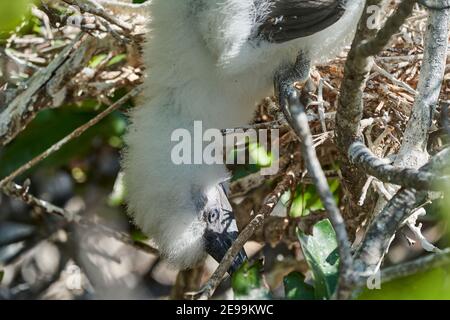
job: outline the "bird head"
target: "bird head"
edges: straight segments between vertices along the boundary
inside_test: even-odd
[[[236,240],[239,235],[235,217],[233,213],[232,208],[229,202],[224,189],[223,184],[219,184],[209,191],[205,198],[204,205],[200,216],[205,224],[205,228],[203,236],[205,251],[214,258],[217,262],[221,262],[227,252]],[[247,258],[245,251],[242,249],[234,259],[228,273],[231,274],[237,270]]]

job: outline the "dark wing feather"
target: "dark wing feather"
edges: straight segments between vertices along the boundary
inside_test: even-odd
[[[346,0],[272,0],[270,5],[269,12],[262,23],[255,32],[256,37],[262,38],[270,42],[279,43],[289,41],[294,39],[308,36],[321,31],[332,25],[340,19],[345,11],[344,4]]]

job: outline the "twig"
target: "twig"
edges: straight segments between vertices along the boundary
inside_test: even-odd
[[[339,283],[337,291],[337,297],[341,298],[343,293],[351,283],[352,267],[353,263],[350,244],[344,220],[330,190],[326,177],[323,171],[314,148],[312,135],[310,130],[307,116],[303,106],[300,102],[298,93],[295,89],[290,96],[287,105],[281,105],[287,119],[298,136],[300,140],[302,149],[302,155],[306,164],[309,174],[312,178],[316,187],[321,200],[336,233],[340,258],[340,272]]]
[[[366,182],[363,188],[360,199],[359,198],[358,204],[359,206],[363,206],[367,196],[368,191],[373,182],[374,178],[375,177],[369,177]]]
[[[26,204],[31,206],[40,208],[44,210],[45,212],[58,215],[65,218],[68,221],[75,221],[76,217],[69,212],[46,201],[37,198],[29,194],[29,180],[26,180],[23,186],[13,183],[8,184],[3,188],[3,192],[8,196],[18,198],[25,202]]]
[[[108,115],[114,111],[118,109],[126,102],[131,98],[136,96],[143,88],[138,87],[135,88],[116,102],[103,111],[85,124],[79,127],[72,132],[68,135],[56,143],[39,155],[17,169],[6,177],[0,181],[0,189],[4,188],[8,184],[16,178],[40,162],[59,150],[63,146],[74,139],[78,137],[82,134],[88,129],[95,125],[103,119]]]
[[[401,227],[403,223],[418,205],[426,199],[427,193],[418,191],[414,189],[401,189],[388,203],[382,211],[377,216],[370,225],[362,243],[359,249],[355,255],[355,271],[362,277],[372,275],[377,272],[397,230]]]
[[[81,227],[87,228],[91,230],[96,230],[105,234],[125,244],[133,247],[148,254],[159,255],[158,250],[142,242],[137,242],[130,238],[128,235],[105,226],[99,223],[92,222],[83,217],[75,212],[71,212],[48,202],[35,197],[29,193],[28,186],[21,186],[15,183],[11,183],[1,189],[6,195],[20,199],[30,206],[41,208],[45,213],[50,214],[57,215],[64,218],[67,223],[73,223]]]
[[[449,179],[448,177],[444,176],[440,173],[426,172],[421,170],[406,168],[396,167],[386,162],[386,159],[381,159],[376,156],[361,142],[355,142],[351,145],[348,153],[351,161],[354,165],[361,166],[368,174],[373,176],[383,182],[387,182],[409,188],[414,188],[420,190],[435,190],[441,188],[441,184]]]
[[[215,271],[202,290],[198,293],[191,296],[191,298],[203,300],[211,298],[226,273],[229,269],[235,257],[243,247],[246,242],[252,237],[256,230],[260,228],[264,223],[265,219],[270,215],[283,194],[290,189],[299,173],[299,169],[293,168],[288,170],[285,176],[279,184],[276,187],[273,192],[268,195],[259,212],[241,232],[236,240],[228,251]]]
[[[87,12],[100,17],[113,24],[116,25],[122,29],[128,34],[132,32],[133,26],[119,19],[105,11],[105,10],[97,1],[93,0],[87,0],[83,2],[78,0],[62,0],[70,5],[78,6],[82,11]]]
[[[401,189],[388,203],[382,211],[376,217],[371,223],[361,244],[355,255],[355,270],[362,276],[369,276],[378,271],[383,258],[389,247],[392,240],[396,233],[417,206],[424,202],[427,197],[427,192],[419,191],[412,189]],[[439,171],[447,169],[448,161],[450,157],[450,149],[448,148],[440,152],[436,155],[424,166],[419,170],[424,171]]]
[[[419,273],[428,270],[442,267],[450,265],[450,247],[438,253],[428,255],[424,257],[408,262],[398,265],[387,268],[382,270],[381,277],[381,282],[388,282],[400,278],[405,277]]]
[[[372,67],[373,69],[374,70],[382,75],[391,81],[392,83],[401,87],[413,95],[417,95],[417,91],[415,90],[410,86],[406,83],[396,78],[387,71],[379,66],[375,63],[374,63]]]

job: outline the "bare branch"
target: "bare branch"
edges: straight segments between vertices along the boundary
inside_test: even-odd
[[[340,298],[343,290],[344,292],[351,282],[352,268],[353,263],[350,244],[344,220],[330,190],[326,177],[322,169],[315,150],[313,140],[309,126],[308,119],[304,107],[300,102],[298,94],[295,89],[290,96],[287,105],[282,105],[283,110],[287,119],[298,136],[300,140],[302,149],[302,154],[308,170],[308,174],[311,176],[316,187],[321,200],[328,214],[330,220],[336,233],[340,258],[340,279],[336,297]]]
[[[62,139],[53,145],[42,153],[31,160],[0,181],[0,189],[4,187],[16,178],[40,162],[59,150],[64,145],[78,137],[82,134],[88,129],[95,125],[107,116],[114,111],[118,109],[126,102],[131,98],[136,96],[142,89],[139,87],[137,87],[110,106],[85,124],[79,127]]]
[[[14,183],[9,184],[1,189],[6,195],[20,199],[30,206],[41,208],[46,214],[50,214],[57,215],[64,218],[67,223],[72,223],[84,228],[100,232],[117,240],[125,244],[133,247],[148,254],[159,255],[158,250],[142,242],[137,242],[132,239],[125,233],[117,231],[99,223],[92,222],[75,212],[71,212],[40,199],[30,194],[27,186],[21,186]]]
[[[119,27],[129,34],[132,32],[133,26],[119,19],[105,11],[105,10],[101,4],[94,0],[86,0],[82,1],[78,0],[62,0],[70,5],[78,6],[83,12],[87,12],[100,17],[113,24]]]
[[[431,11],[427,23],[428,25],[425,37],[423,65],[422,64],[416,97],[408,124],[403,137],[403,141],[394,165],[401,167],[417,168],[425,164],[428,160],[428,154],[426,149],[430,127],[432,123],[432,118],[433,110],[438,103],[446,66],[448,43],[448,32],[450,17],[450,10],[443,10],[441,11]]]
[[[387,268],[382,270],[381,277],[382,282],[388,282],[400,278],[405,277],[429,270],[436,268],[445,267],[450,265],[450,247],[438,253],[428,255],[424,257],[408,262],[398,265]]]
[[[355,255],[355,270],[362,276],[367,276],[377,272],[395,234],[403,224],[408,217],[414,212],[412,211],[427,199],[427,192],[419,191],[412,189],[402,189],[390,200],[386,206],[371,223],[361,244]],[[445,149],[433,157],[430,162],[424,166],[419,170],[424,172],[433,171],[438,171],[447,169],[450,153],[450,149]]]
[[[348,154],[352,163],[364,169],[367,174],[371,175],[384,182],[388,182],[408,188],[414,188],[420,190],[435,190],[441,188],[441,184],[449,179],[441,174],[414,169],[397,167],[387,163],[385,159],[381,159],[376,156],[361,142],[354,142],[350,147]]]

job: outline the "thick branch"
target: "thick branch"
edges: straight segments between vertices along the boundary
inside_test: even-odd
[[[424,257],[398,265],[387,268],[382,270],[381,277],[382,282],[388,282],[400,278],[405,277],[429,270],[431,269],[450,266],[450,247],[438,253],[428,255]]]
[[[428,161],[429,157],[427,150],[427,145],[429,132],[432,121],[432,114],[434,109],[438,102],[440,92],[446,64],[448,38],[449,10],[442,11],[432,11],[429,13],[427,30],[425,35],[424,52],[424,56],[417,90],[418,92],[412,110],[399,152],[395,159],[394,164],[395,167],[416,169],[421,167]],[[386,203],[385,199],[379,198],[374,212],[376,214],[382,210]],[[421,188],[419,185],[410,187]]]
[[[370,276],[378,271],[383,258],[390,245],[395,234],[399,229],[403,223],[412,213],[415,208],[425,201],[427,194],[426,192],[420,192],[414,189],[401,189],[388,203],[383,210],[373,221],[369,227],[362,244],[356,254],[355,263],[355,270],[362,276]]]
[[[383,258],[395,234],[417,206],[424,202],[427,196],[426,192],[417,191],[416,189],[401,189],[388,203],[382,211],[376,217],[371,223],[365,236],[358,250],[355,255],[355,262],[356,270],[361,276],[370,275],[378,271]],[[437,172],[447,169],[450,153],[450,149],[445,149],[432,158],[431,161],[419,170],[425,172],[433,171]]]
[[[418,91],[409,121],[403,137],[403,141],[399,152],[394,164],[396,166],[402,167],[417,168],[425,164],[428,160],[427,145],[429,132],[432,121],[433,110],[438,103],[446,66],[448,41],[448,30],[450,10],[443,10],[441,11],[431,11],[427,23],[428,24],[427,31],[425,35],[424,54],[417,91]]]
[[[434,0],[434,2],[433,4],[433,0],[417,0],[420,4],[431,10],[441,10],[450,9],[450,1],[448,0]]]
[[[50,106],[54,108],[59,107],[65,100],[71,91],[74,84],[70,82],[75,76],[81,72],[95,54],[95,53],[104,48],[109,50],[114,44],[111,37],[100,39],[88,36],[83,36],[80,32],[73,41],[62,50],[48,66],[37,71],[33,75],[24,86],[26,89],[16,95],[0,113],[0,146],[4,146],[13,140],[34,119],[38,112]]]
[[[378,32],[374,38],[367,41],[361,44],[357,49],[357,55],[365,57],[373,56],[381,52],[384,48],[389,42],[391,38],[399,29],[403,24],[407,18],[411,15],[416,0],[403,0],[400,4],[397,9],[393,15],[389,17],[382,29]]]

